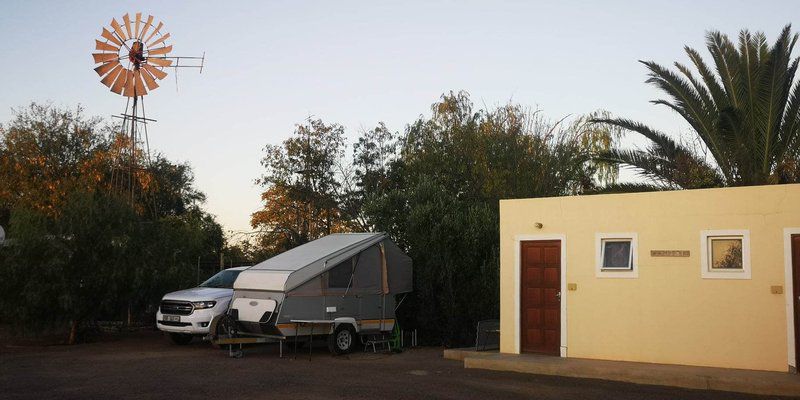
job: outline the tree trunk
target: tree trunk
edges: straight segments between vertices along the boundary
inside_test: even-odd
[[[71,324],[70,331],[68,341],[68,345],[74,345],[76,342],[77,338],[77,334],[79,323],[80,322],[76,319],[72,319]]]

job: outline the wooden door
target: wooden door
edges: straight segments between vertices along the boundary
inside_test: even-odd
[[[521,241],[521,302],[520,306],[521,346],[521,352],[560,355],[560,316],[561,260],[560,241],[556,240],[547,241]]]
[[[795,367],[798,373],[800,373],[800,235],[794,235],[791,237],[793,277],[793,294],[792,299],[794,306],[794,328],[795,350]]]

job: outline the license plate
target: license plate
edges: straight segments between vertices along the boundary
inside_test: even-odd
[[[164,321],[171,322],[180,322],[180,316],[166,315],[164,317]]]

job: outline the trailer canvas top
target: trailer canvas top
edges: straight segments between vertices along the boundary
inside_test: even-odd
[[[348,288],[351,293],[403,293],[412,291],[412,278],[411,259],[406,255],[383,233],[343,233],[329,235],[297,247],[266,260],[241,273],[234,285],[234,289],[280,291],[290,295],[294,291],[310,294],[309,283],[328,271],[340,267],[345,274],[337,274],[351,280]]]

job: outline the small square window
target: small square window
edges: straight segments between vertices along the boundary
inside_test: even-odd
[[[751,279],[749,245],[749,230],[721,230],[719,231],[701,231],[701,274],[702,278],[719,279]]]
[[[603,259],[602,269],[607,270],[631,270],[632,268],[631,239],[602,239],[602,261]]]
[[[596,276],[602,278],[638,278],[637,255],[637,233],[596,233]]]
[[[709,237],[710,244],[709,246],[710,252],[709,256],[711,261],[710,266],[712,270],[743,270],[742,249],[742,237]]]

